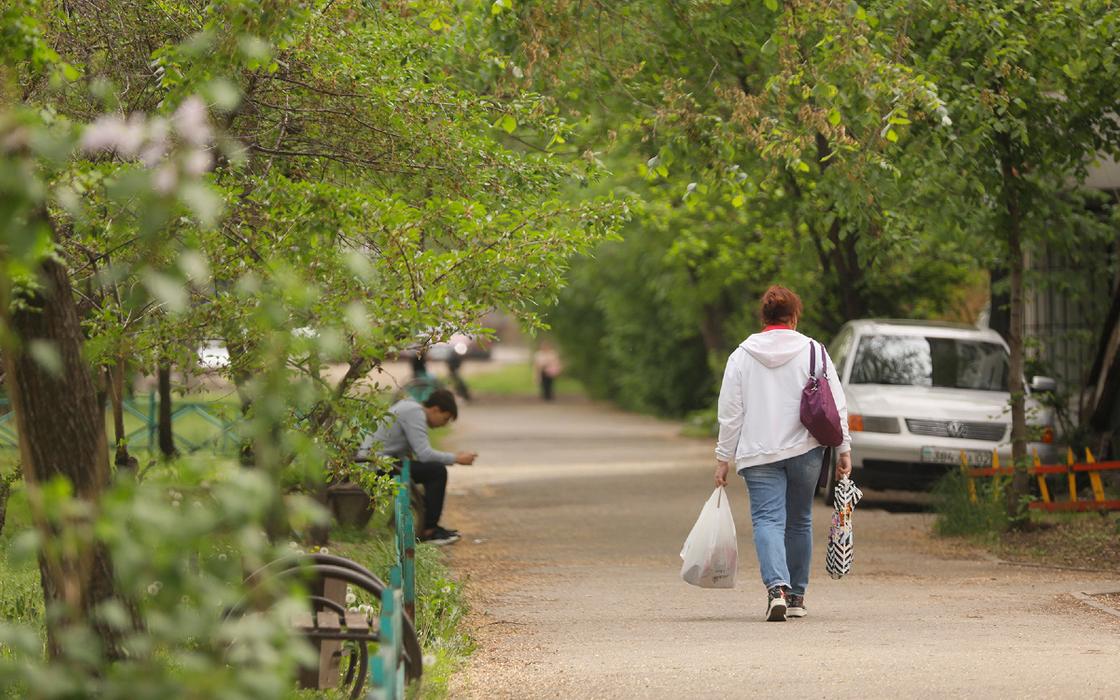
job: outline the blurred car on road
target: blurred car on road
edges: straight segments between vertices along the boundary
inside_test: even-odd
[[[853,480],[872,488],[926,489],[949,469],[960,467],[962,451],[972,467],[991,466],[995,449],[1003,466],[1011,465],[1009,369],[1009,349],[997,331],[964,325],[935,322],[881,320],[855,320],[844,325],[829,349],[847,398],[849,428],[852,439]],[[1047,377],[1034,377],[1028,386],[1027,409],[1029,431],[1041,439],[1028,445],[1028,451],[1037,450],[1043,462],[1054,460],[1053,412],[1037,401],[1037,394],[1056,389],[1055,381]]]

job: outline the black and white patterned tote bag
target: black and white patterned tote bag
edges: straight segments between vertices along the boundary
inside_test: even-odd
[[[851,571],[854,552],[853,543],[852,514],[855,506],[862,497],[862,493],[849,478],[845,477],[837,483],[835,491],[835,508],[830,529],[826,561],[826,570],[832,579],[839,579]]]

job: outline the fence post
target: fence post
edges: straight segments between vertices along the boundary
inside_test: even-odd
[[[1047,484],[1045,479],[1045,475],[1037,471],[1036,472],[1036,476],[1039,487],[1041,498],[1044,503],[1050,503],[1051,500]],[[1042,466],[1037,448],[1033,450],[1033,462],[1036,470]]]
[[[410,461],[406,459],[401,462],[400,487],[397,492],[396,507],[396,530],[398,563],[401,571],[401,586],[405,613],[415,621],[415,528],[410,499],[411,473]]]
[[[1078,498],[1076,488],[1076,475],[1073,469],[1075,462],[1074,454],[1070,446],[1067,450],[1067,479],[1070,498],[1070,502],[1074,503],[1078,502]]]
[[[369,660],[372,687],[368,697],[372,700],[397,700],[404,697],[405,685],[402,653],[403,645],[402,596],[400,589],[387,588],[382,591],[382,600],[379,630],[379,649],[376,655]]]
[[[150,391],[149,395],[147,425],[148,429],[148,449],[149,455],[155,451],[155,442],[158,422],[156,414],[156,395],[154,391]]]
[[[997,450],[993,448],[992,462],[993,476],[993,480],[991,496],[993,502],[997,502],[999,499],[999,494],[1001,490],[1002,482],[1001,484],[1000,464]]]
[[[1099,471],[1090,471],[1089,476],[1095,500],[1102,503],[1105,499],[1102,479]],[[1096,463],[1095,458],[1089,449],[1085,447],[1086,463],[1091,465]]]
[[[967,486],[970,500],[970,502],[974,504],[978,503],[977,490],[973,479],[969,472],[967,456],[964,450],[961,450],[961,470],[967,482]]]

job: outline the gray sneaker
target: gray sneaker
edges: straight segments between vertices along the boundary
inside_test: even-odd
[[[805,617],[807,613],[804,603],[804,596],[790,593],[787,598],[787,607],[786,616],[789,618],[798,618]]]

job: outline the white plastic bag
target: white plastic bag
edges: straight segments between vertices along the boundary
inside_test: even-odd
[[[687,538],[680,554],[683,561],[681,575],[684,582],[704,588],[734,588],[737,569],[737,543],[735,527],[730,505],[724,487],[717,487],[704,506],[699,517]]]

